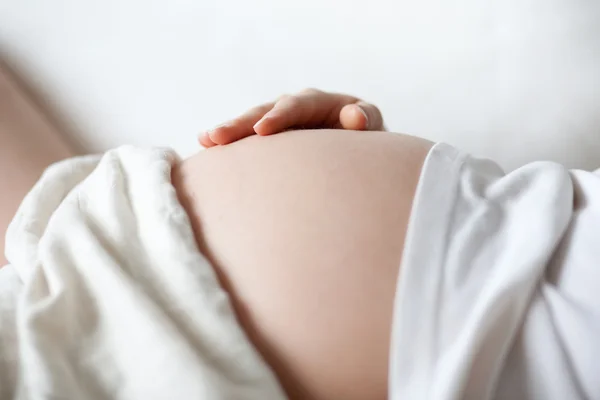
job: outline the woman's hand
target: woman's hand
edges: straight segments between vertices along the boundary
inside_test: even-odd
[[[383,119],[381,114],[377,107],[352,96],[334,93],[329,93],[314,89],[306,89],[294,95],[287,95],[280,97],[277,101],[256,107],[242,115],[200,135],[199,142],[205,147],[228,144],[249,136],[256,134],[264,136],[278,133],[293,128],[333,128],[353,130],[368,130],[379,131],[384,130]]]

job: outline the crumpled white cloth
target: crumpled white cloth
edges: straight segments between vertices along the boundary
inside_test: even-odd
[[[176,155],[168,150],[146,150],[124,147],[100,155],[71,159],[51,166],[23,202],[8,231],[6,251],[10,265],[0,270],[0,399],[9,399],[281,399],[285,397],[273,373],[251,344],[236,320],[226,292],[220,286],[211,266],[198,250],[187,215],[179,203],[169,174]]]
[[[390,399],[478,400],[501,399],[528,399],[555,400],[600,399],[600,172],[567,171],[558,164],[547,162],[533,163],[507,174],[496,163],[471,157],[445,144],[437,144],[430,152],[424,165],[408,228],[396,299],[391,357]]]

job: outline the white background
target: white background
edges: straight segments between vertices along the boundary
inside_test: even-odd
[[[125,143],[172,146],[185,156],[197,150],[196,133],[280,94],[310,87],[353,93],[379,105],[390,129],[455,144],[478,155],[493,157],[509,168],[537,159],[552,159],[574,167],[600,167],[600,2],[591,0],[369,0],[246,1],[242,0],[0,0],[0,53],[47,102],[81,144],[89,151],[99,151]]]

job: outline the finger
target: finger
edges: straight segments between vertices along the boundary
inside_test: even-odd
[[[332,127],[338,122],[339,113],[343,106],[358,101],[355,97],[344,95],[324,92],[313,89],[309,89],[292,96],[285,96],[276,102],[272,110],[267,113],[254,127],[255,132],[261,135],[268,135],[280,132],[289,128],[302,126],[311,127],[319,126]]]
[[[363,101],[359,101],[355,104],[347,105],[341,110],[339,115],[340,123],[343,129],[356,130],[370,130],[374,131],[379,130],[384,130],[383,118],[381,113],[377,107]]]
[[[354,130],[367,130],[369,125],[368,117],[365,111],[361,109],[361,107],[356,104],[351,104],[343,107],[340,112],[340,116],[339,118],[340,122],[339,126],[341,129]]]
[[[208,134],[208,132],[203,132],[198,136],[198,140],[201,145],[206,148],[208,148],[216,146],[216,145],[210,138]]]
[[[209,139],[214,143],[218,145],[225,145],[255,134],[253,127],[264,115],[274,107],[274,103],[269,103],[251,109],[242,115],[234,119],[211,130],[206,133]]]

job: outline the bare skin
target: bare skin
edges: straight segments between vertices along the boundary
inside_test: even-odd
[[[382,114],[377,107],[354,96],[343,94],[326,92],[313,88],[309,88],[292,95],[282,95],[276,101],[260,105],[252,108],[243,114],[212,129],[201,133],[198,138],[200,144],[207,148],[222,145],[226,145],[252,135],[268,136],[279,133],[292,128],[335,129],[370,131],[381,131],[385,130]]]
[[[187,160],[173,170],[173,183],[190,217],[200,248],[212,261],[247,333],[277,374],[290,397],[296,399],[383,399],[387,397],[387,369],[393,301],[408,217],[421,166],[431,144],[421,139],[378,132],[372,133],[332,130],[297,131],[266,138],[256,136],[231,144],[227,144],[254,134],[269,135],[296,125],[339,126],[349,129],[383,129],[381,114],[374,106],[349,96],[310,91],[301,93],[299,102],[286,97],[282,103],[251,111],[228,127],[216,129],[200,141],[212,138],[225,144],[208,142],[210,149]],[[65,141],[5,74],[0,73],[0,170],[11,172],[0,175],[0,229],[2,233],[24,195],[48,164],[75,154]],[[273,108],[280,113],[271,113],[267,121],[254,127]],[[322,112],[323,105],[335,111]]]
[[[393,302],[407,223],[422,164],[431,144],[425,140],[394,134],[331,130],[293,131],[267,138],[254,136],[231,145],[212,148],[185,161],[173,173],[174,183],[189,214],[201,249],[213,262],[225,287],[229,291],[240,320],[252,340],[276,372],[290,397],[296,399],[386,399],[388,359]]]
[[[74,156],[76,152],[67,142],[11,75],[0,60],[0,172],[0,223],[0,267],[6,263],[4,255],[4,245],[6,229],[24,196],[37,180],[45,168],[55,161]],[[243,115],[227,123],[200,136],[200,142],[207,147],[231,143],[253,134],[269,135],[278,133],[298,124],[315,127],[338,126],[348,129],[383,129],[383,121],[380,112],[376,107],[350,95],[328,93],[313,89],[307,89],[292,96],[281,96],[278,101],[253,108]]]
[[[72,149],[13,79],[0,66],[0,221],[0,267],[6,263],[4,252],[5,231],[24,196],[38,179],[45,168],[53,162],[76,155]]]

